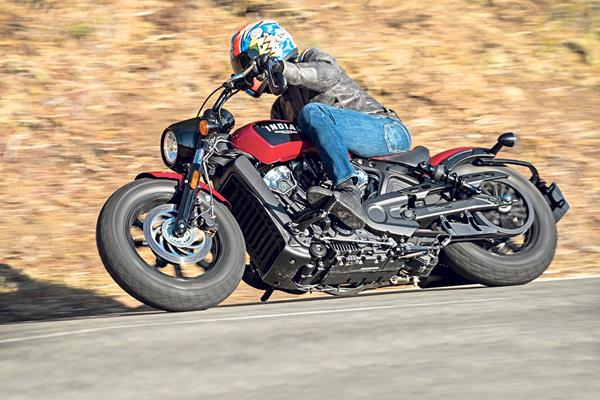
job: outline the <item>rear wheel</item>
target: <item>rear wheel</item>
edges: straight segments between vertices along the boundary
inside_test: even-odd
[[[113,278],[126,292],[146,304],[156,308],[171,311],[180,311],[206,309],[217,305],[231,294],[240,282],[244,268],[245,245],[242,233],[235,219],[224,205],[215,202],[215,217],[218,229],[214,235],[197,228],[188,232],[179,239],[170,233],[176,212],[177,182],[166,180],[141,179],[124,186],[110,197],[101,211],[97,225],[97,244],[101,258],[107,270]]]
[[[531,281],[539,276],[548,268],[555,254],[557,243],[556,225],[551,211],[542,195],[530,182],[514,171],[508,168],[485,168],[507,173],[509,178],[487,183],[483,188],[488,194],[504,196],[513,200],[513,207],[481,213],[479,217],[500,228],[506,232],[517,231],[526,224],[530,227],[523,233],[503,239],[451,244],[444,250],[448,267],[468,280],[490,286],[520,285]],[[456,171],[461,174],[480,171],[480,168],[469,166]]]

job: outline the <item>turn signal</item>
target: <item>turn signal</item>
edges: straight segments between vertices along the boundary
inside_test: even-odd
[[[195,170],[192,175],[192,177],[189,184],[190,184],[190,188],[194,190],[197,188],[200,179],[200,175],[198,170]]]
[[[204,119],[199,122],[199,129],[200,135],[205,137],[206,136],[208,135],[210,131],[208,122]]]

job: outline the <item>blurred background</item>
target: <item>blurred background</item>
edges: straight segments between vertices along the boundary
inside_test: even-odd
[[[95,220],[107,196],[142,171],[163,170],[158,143],[163,129],[172,122],[193,116],[207,93],[230,75],[228,52],[230,36],[246,23],[265,18],[276,19],[290,31],[301,48],[319,47],[334,55],[351,76],[388,107],[393,108],[412,131],[413,143],[427,146],[434,153],[450,147],[469,145],[491,146],[500,132],[514,130],[519,136],[518,146],[503,153],[534,162],[546,179],[557,180],[573,208],[559,224],[559,250],[547,276],[566,276],[599,273],[600,245],[597,237],[600,220],[600,170],[597,165],[600,146],[600,1],[510,0],[386,0],[329,2],[308,0],[188,1],[80,0],[0,0],[0,322],[140,309],[140,304],[119,289],[102,267],[95,245]],[[240,125],[268,116],[273,96],[257,100],[240,95],[228,104]],[[257,301],[260,294],[242,284],[228,302]]]

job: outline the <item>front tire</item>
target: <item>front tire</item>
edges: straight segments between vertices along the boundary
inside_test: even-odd
[[[227,298],[236,288],[241,280],[244,269],[245,247],[243,235],[235,219],[226,206],[218,202],[214,203],[215,217],[218,227],[214,242],[221,243],[222,250],[215,251],[212,261],[203,264],[207,269],[198,277],[186,278],[181,275],[181,266],[173,264],[172,268],[180,273],[176,276],[170,276],[160,271],[169,264],[156,257],[156,265],[152,266],[146,257],[142,257],[136,248],[140,246],[130,235],[140,213],[162,204],[177,204],[177,182],[168,180],[141,179],[123,186],[107,200],[99,216],[97,224],[97,244],[100,256],[107,270],[115,281],[128,293],[145,304],[160,309],[170,311],[179,311],[200,310],[214,307]],[[148,254],[153,255],[149,248],[145,248]]]
[[[506,168],[485,168],[509,174],[506,182],[529,198],[531,202],[534,214],[533,222],[527,233],[527,242],[525,246],[512,254],[498,254],[476,243],[456,243],[448,245],[444,250],[446,263],[451,270],[473,282],[489,286],[498,286],[519,285],[527,283],[539,277],[548,267],[551,263],[557,247],[557,234],[555,221],[551,211],[544,198],[534,185],[513,170]],[[481,168],[469,166],[461,168],[457,173],[462,174],[481,171]]]

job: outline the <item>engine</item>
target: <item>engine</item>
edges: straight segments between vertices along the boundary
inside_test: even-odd
[[[355,287],[373,284],[383,285],[409,281],[407,277],[417,275],[426,276],[437,262],[437,253],[431,253],[430,248],[438,239],[415,239],[411,242],[400,243],[392,238],[378,236],[364,229],[350,230],[332,216],[326,216],[302,227],[295,236],[298,241],[309,248],[311,262],[301,267],[293,280],[300,289],[339,287]],[[266,184],[285,206],[293,220],[301,220],[314,211],[307,204],[305,194],[307,189],[313,185],[331,186],[331,182],[327,180],[320,161],[306,157],[273,167],[271,166],[263,172],[263,179]],[[416,250],[414,257],[405,258],[406,251]]]
[[[267,185],[272,191],[281,195],[289,195],[297,188],[297,184],[292,172],[287,166],[281,165],[271,169],[264,175],[263,179]]]
[[[331,182],[327,182],[325,176],[322,165],[319,161],[308,157],[295,160],[273,167],[269,167],[263,174],[263,179],[265,183],[276,195],[286,207],[289,214],[293,217],[298,217],[305,210],[308,205],[306,201],[306,190],[311,186],[320,184],[331,185]]]

